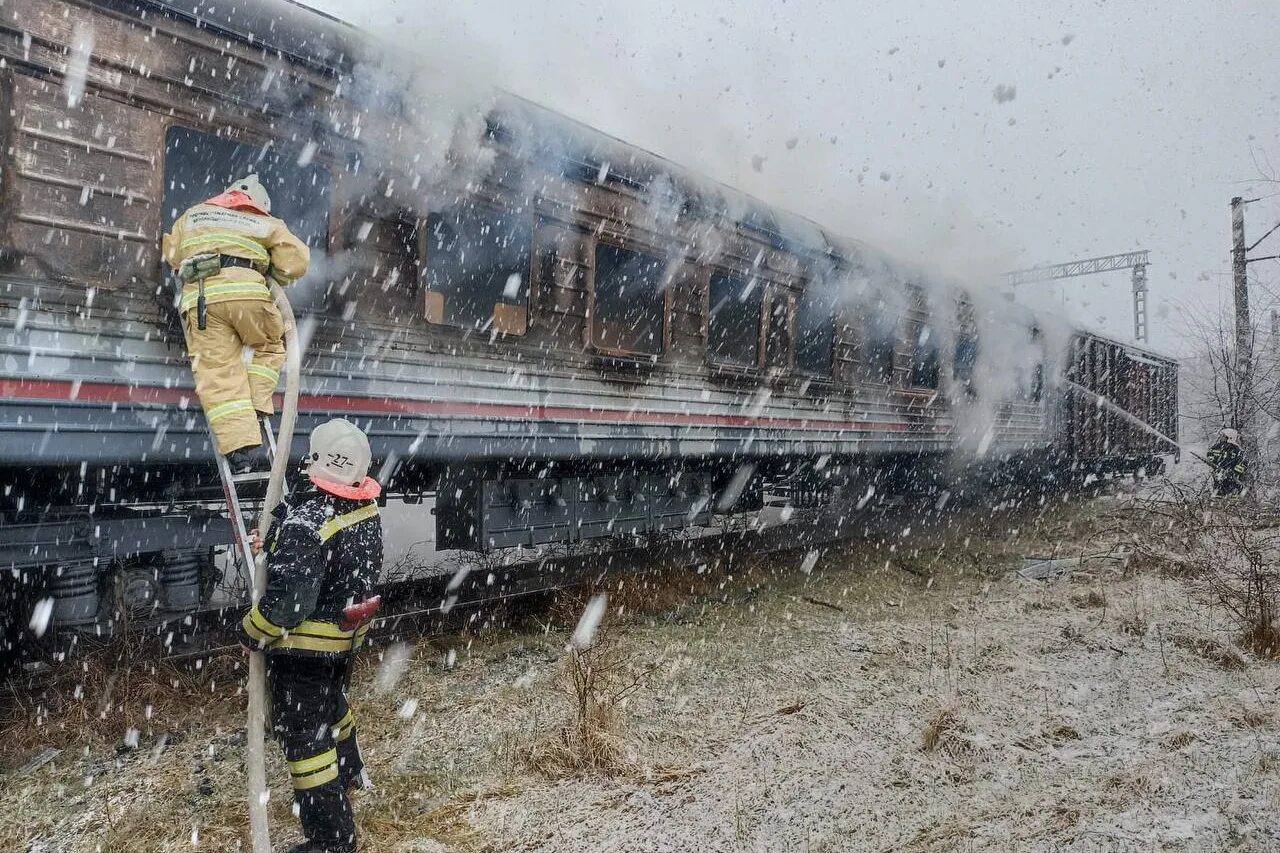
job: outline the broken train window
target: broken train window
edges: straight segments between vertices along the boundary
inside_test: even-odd
[[[509,335],[524,335],[528,327],[529,283],[531,271],[532,227],[528,216],[466,202],[429,215],[426,224],[426,315],[429,322],[458,328]]]
[[[838,292],[811,282],[799,299],[795,315],[795,364],[798,369],[812,375],[826,377],[833,376],[834,346]]]
[[[284,221],[291,231],[313,249],[326,252],[328,241],[331,179],[328,167],[302,156],[302,146],[295,148],[284,146],[274,140],[240,141],[186,127],[174,126],[166,132],[164,170],[163,228],[166,232],[186,209],[219,194],[235,180],[256,173],[271,197],[272,215]]]
[[[602,350],[622,354],[657,355],[663,352],[665,340],[666,300],[665,274],[667,263],[660,257],[600,242],[596,247],[593,303],[591,318],[591,342]]]
[[[887,311],[887,307],[881,299],[866,308],[868,312],[865,318],[864,345],[862,355],[862,377],[867,382],[890,385],[894,384],[894,373],[896,365],[896,349],[898,337],[898,317],[894,313]]]
[[[768,367],[783,369],[790,368],[792,363],[792,353],[794,298],[790,293],[777,289],[769,292],[765,336],[765,362]]]
[[[710,278],[708,297],[708,356],[713,363],[757,369],[760,363],[760,344],[764,286],[755,277],[745,279],[723,273],[713,273]]]
[[[398,207],[384,211],[366,207],[352,221],[352,229],[348,236],[349,245],[361,245],[373,262],[371,270],[372,280],[389,301],[386,307],[391,315],[416,311],[422,254],[421,246],[425,223],[412,209]]]
[[[978,355],[979,343],[975,308],[969,301],[960,301],[957,312],[957,329],[952,368],[952,375],[955,382],[962,386],[968,395],[972,396],[977,392],[974,383],[974,376]]]
[[[929,323],[919,324],[911,365],[910,383],[912,387],[935,389],[939,387],[940,365],[940,352],[937,337]]]

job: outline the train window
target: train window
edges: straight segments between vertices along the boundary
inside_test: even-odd
[[[428,321],[437,324],[508,335],[524,335],[528,326],[529,280],[531,268],[532,227],[527,216],[464,203],[429,216],[427,220],[426,309]]]
[[[657,355],[663,351],[665,327],[666,289],[664,285],[665,261],[655,256],[606,244],[598,243],[595,255],[594,299],[592,317],[592,342],[603,350],[625,354]]]
[[[767,367],[782,368],[790,368],[792,361],[793,314],[793,298],[789,293],[775,292],[770,294],[766,320],[765,347],[765,362]]]
[[[759,366],[760,336],[764,288],[756,278],[746,280],[717,272],[710,277],[708,320],[708,351],[711,362],[754,368]]]
[[[1022,375],[1024,380],[1020,385],[1021,395],[1025,400],[1035,403],[1041,402],[1043,394],[1044,378],[1044,347],[1042,341],[1042,332],[1038,326],[1033,326],[1030,331],[1031,346],[1035,352],[1033,365],[1030,371]]]
[[[975,310],[972,304],[962,300],[957,308],[957,329],[952,364],[952,378],[970,396],[975,396],[974,376],[978,357],[979,345]]]
[[[970,332],[961,331],[958,335],[956,340],[953,364],[953,377],[959,382],[967,384],[972,383],[978,355],[978,341],[976,335]]]
[[[897,342],[897,325],[894,318],[873,314],[866,321],[862,363],[863,378],[870,382],[890,385],[893,384],[895,365],[895,353]]]
[[[1013,390],[1014,398],[1026,402],[1039,403],[1043,397],[1044,379],[1044,354],[1042,349],[1033,345],[1030,351],[1025,351],[1013,369],[1014,386]]]
[[[374,280],[389,298],[381,307],[393,318],[403,313],[416,313],[418,305],[424,223],[412,209],[394,208],[384,211],[375,210],[363,206],[349,219],[345,247],[350,248],[359,245],[372,256]]]
[[[800,297],[795,316],[795,363],[797,368],[812,375],[827,377],[833,376],[833,367],[837,295],[811,284]]]
[[[913,387],[936,389],[939,385],[940,363],[940,354],[937,338],[928,324],[921,324],[916,340],[911,364],[910,383]]]
[[[190,128],[174,126],[166,134],[164,177],[163,227],[167,232],[179,216],[188,208],[220,193],[232,182],[248,174],[256,173],[270,195],[272,202],[272,215],[285,221],[293,232],[313,248],[325,252],[329,228],[330,176],[328,168],[303,156],[303,150],[283,146],[273,140],[262,142],[241,142]]]

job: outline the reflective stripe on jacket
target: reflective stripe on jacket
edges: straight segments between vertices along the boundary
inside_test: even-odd
[[[1221,440],[1211,446],[1207,454],[1207,460],[1220,475],[1232,474],[1243,477],[1247,470],[1246,460],[1241,448],[1225,440]]]
[[[254,267],[228,266],[205,280],[205,296],[208,303],[246,299],[271,300],[266,280],[267,269],[284,286],[306,274],[309,264],[309,249],[280,219],[240,209],[230,209],[204,202],[189,209],[176,220],[171,231],[163,237],[163,253],[166,260],[175,271],[190,257],[203,254],[220,254],[250,260]],[[179,310],[184,312],[195,306],[198,295],[198,282],[192,281],[184,285]]]
[[[342,654],[356,649],[362,644],[369,629],[368,622],[354,631],[345,631],[336,624],[329,622],[305,620],[292,628],[285,628],[273,624],[262,613],[258,606],[253,606],[242,620],[242,628],[249,638],[263,647],[273,650],[289,650],[335,654]]]
[[[346,499],[309,487],[295,493],[275,511],[276,520],[267,541],[267,588],[256,606],[249,609],[242,621],[242,639],[272,652],[328,655],[349,653],[362,643],[369,625],[346,631],[340,627],[343,607],[368,599],[382,567],[382,529],[376,502]]]

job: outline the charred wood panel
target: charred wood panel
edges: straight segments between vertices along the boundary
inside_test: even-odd
[[[856,385],[861,373],[860,362],[862,342],[861,337],[862,324],[855,312],[848,308],[841,308],[837,313],[833,351],[833,380],[836,384],[850,387]]]
[[[576,354],[582,353],[587,310],[586,292],[589,263],[585,236],[577,229],[559,220],[540,218],[535,221],[532,239],[532,267],[529,298],[529,333],[523,341],[537,348],[539,359],[555,359],[551,353]]]
[[[162,120],[157,115],[85,92],[77,106],[67,106],[64,89],[47,81],[16,74],[13,87],[14,121],[11,182],[8,195],[9,247],[22,259],[20,268],[30,276],[53,275],[61,279],[106,287],[119,287],[141,280],[155,280],[159,266],[159,182],[157,150],[162,150]]]
[[[14,120],[16,116],[16,107],[14,97],[14,77],[10,71],[0,68],[0,150],[4,155],[0,160],[0,271],[7,273],[13,272],[20,260],[14,248],[11,234],[15,201],[13,188],[16,180],[16,167],[14,155]]]
[[[23,25],[34,46],[54,52],[43,58],[47,67],[61,74],[65,61],[55,58],[77,40],[76,27],[87,25],[93,36],[92,55],[87,78],[88,85],[116,89],[129,97],[151,101],[153,105],[172,109],[178,114],[195,109],[199,115],[198,95],[222,105],[230,103],[283,115],[314,106],[332,93],[333,82],[323,75],[303,69],[273,56],[268,49],[253,47],[155,15],[143,23],[123,14],[85,3],[46,0],[24,14]]]
[[[698,366],[704,363],[707,338],[707,331],[705,322],[709,268],[698,266],[686,259],[672,261],[673,268],[669,275],[671,292],[668,328],[669,345],[668,354],[671,361]]]

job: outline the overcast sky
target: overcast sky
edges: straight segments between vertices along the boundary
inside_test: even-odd
[[[335,0],[310,0],[312,5],[401,44],[448,75],[476,75],[855,237],[967,277],[989,277],[998,270],[1144,248],[1151,249],[1152,344],[1181,353],[1185,314],[1213,309],[1229,291],[1229,198],[1270,196],[1247,211],[1251,242],[1280,218],[1280,185],[1259,180],[1267,156],[1280,173],[1280,4],[1274,0],[1057,0],[926,0],[898,3],[810,0],[657,3],[580,0],[541,2],[390,0],[357,4]],[[1128,275],[1112,274],[1032,287],[1048,305],[1121,338],[1132,336]],[[1252,267],[1261,289],[1280,280],[1280,265],[1270,261]],[[1280,233],[1256,253],[1280,253]]]

